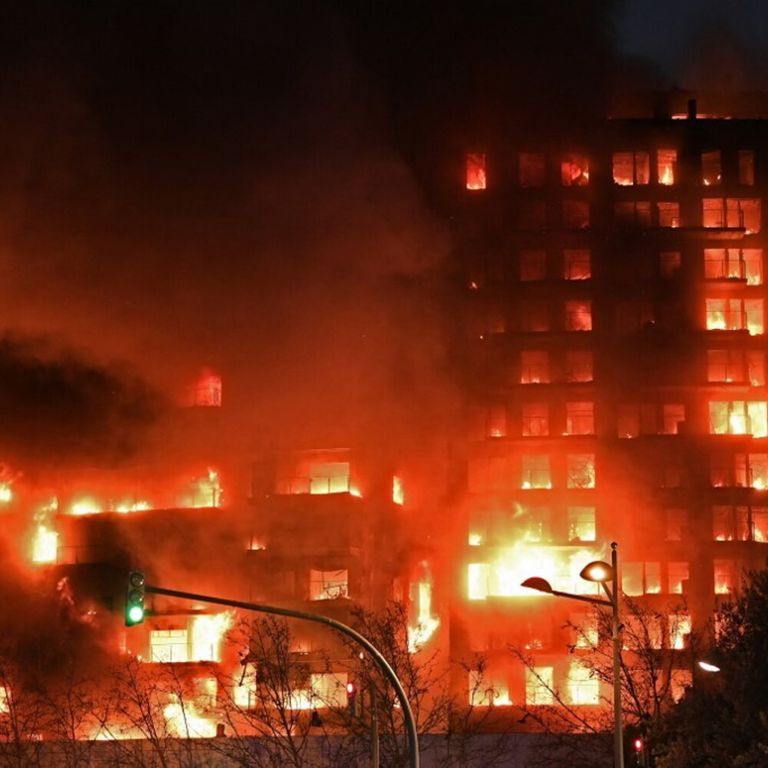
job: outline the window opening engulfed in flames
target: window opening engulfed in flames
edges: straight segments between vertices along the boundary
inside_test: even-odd
[[[648,151],[628,151],[613,153],[613,180],[615,184],[622,186],[645,185],[649,184],[650,178],[650,156]]]
[[[761,201],[756,198],[704,198],[702,202],[702,226],[709,228],[743,228],[747,234],[753,234],[759,232],[761,228]]]
[[[220,407],[222,404],[222,380],[220,376],[208,370],[204,370],[197,382],[194,392],[194,405],[200,407]]]
[[[706,312],[706,326],[708,330],[747,330],[750,335],[759,335],[764,333],[764,303],[762,299],[720,298],[709,298],[705,300]]]
[[[334,570],[310,570],[310,600],[332,600],[349,597],[348,578],[348,572],[346,569]]]
[[[561,162],[561,181],[564,186],[586,186],[589,182],[589,162],[587,156],[580,154],[572,153],[566,155]]]
[[[761,285],[763,281],[763,250],[759,248],[746,249],[734,248],[706,248],[704,252],[704,270],[705,278],[711,280],[732,280],[745,281],[749,285]]]
[[[659,149],[657,152],[657,172],[658,182],[660,185],[669,186],[675,184],[676,180],[677,151],[673,149]]]
[[[468,153],[466,156],[466,167],[465,171],[466,175],[465,181],[466,189],[474,191],[481,190],[485,190],[487,186],[486,163],[486,155],[481,153]]]

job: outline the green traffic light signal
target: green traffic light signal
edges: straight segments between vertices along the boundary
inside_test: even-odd
[[[145,581],[144,574],[138,571],[131,571],[128,577],[128,587],[126,595],[125,612],[125,625],[129,627],[143,622],[145,611],[144,603],[145,595]]]

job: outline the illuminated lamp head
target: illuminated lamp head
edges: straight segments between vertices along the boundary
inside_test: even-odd
[[[602,561],[592,561],[583,568],[580,573],[580,577],[587,581],[599,583],[604,583],[608,581],[613,581],[615,577],[612,566]]]
[[[717,673],[721,671],[720,667],[708,661],[704,660],[699,660],[697,663],[700,668],[704,671],[712,673]]]

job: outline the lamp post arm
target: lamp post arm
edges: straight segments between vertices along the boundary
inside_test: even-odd
[[[155,594],[222,605],[247,610],[278,615],[321,623],[334,629],[354,640],[368,652],[395,690],[403,713],[409,746],[410,768],[419,768],[420,762],[417,731],[415,719],[404,689],[395,672],[380,651],[365,637],[349,626],[332,618],[316,614],[261,604],[231,600],[223,598],[168,589],[155,586],[145,585],[145,593]]]

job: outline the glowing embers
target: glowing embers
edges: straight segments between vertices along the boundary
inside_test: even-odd
[[[508,547],[501,547],[496,550],[496,556],[489,561],[469,563],[467,567],[467,595],[469,600],[483,600],[494,597],[534,597],[536,593],[522,587],[520,583],[533,575],[545,578],[554,589],[582,594],[596,593],[598,585],[581,579],[579,574],[584,565],[591,560],[599,559],[598,551],[580,550],[574,553],[572,548],[546,546],[520,541]]]
[[[465,180],[466,189],[474,191],[481,190],[485,190],[487,186],[486,161],[486,155],[482,153],[466,153]]]
[[[768,436],[768,404],[764,401],[711,401],[709,405],[710,434],[748,434],[758,438]]]
[[[222,380],[219,375],[208,369],[203,369],[197,382],[194,388],[194,396],[193,400],[194,406],[201,407],[220,407],[222,404]]]
[[[747,330],[750,335],[759,335],[764,333],[764,303],[762,299],[741,299],[709,298],[705,300],[706,312],[706,330]]]
[[[441,623],[439,617],[433,614],[433,582],[431,573],[427,562],[423,561],[419,564],[418,573],[418,579],[411,583],[411,605],[415,612],[415,620],[408,624],[408,646],[409,652],[414,653],[426,644],[436,631]]]

